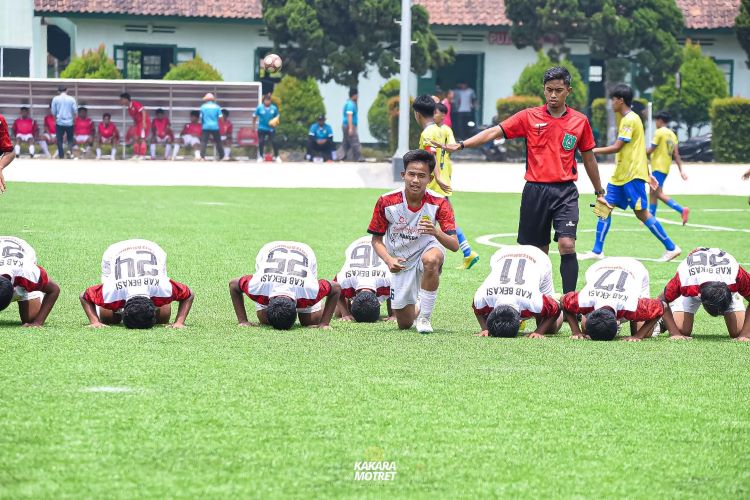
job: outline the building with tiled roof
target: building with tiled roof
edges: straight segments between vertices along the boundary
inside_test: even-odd
[[[187,60],[198,54],[217,68],[226,80],[245,81],[258,79],[258,60],[274,46],[265,33],[260,0],[51,0],[13,0],[0,7],[0,76],[54,76],[63,68],[70,56],[103,44],[126,77],[144,79],[161,78],[171,65]],[[428,9],[433,29],[443,47],[452,46],[458,54],[454,65],[416,77],[414,92],[434,92],[437,87],[447,89],[464,80],[477,92],[476,120],[487,122],[493,116],[495,99],[511,94],[513,85],[524,66],[535,60],[533,49],[516,49],[509,35],[509,23],[502,0],[414,0]],[[733,29],[741,0],[677,0],[685,21],[684,37],[700,42],[705,53],[713,57],[725,73],[732,94],[750,94],[750,74],[744,62],[747,56],[737,42]],[[591,59],[585,43],[571,43],[572,59],[589,85],[590,98],[602,94],[602,62]],[[366,111],[384,80],[374,71],[360,81],[360,135],[365,142],[370,139],[366,125]],[[338,116],[347,91],[335,84],[323,84],[321,88],[330,117]]]

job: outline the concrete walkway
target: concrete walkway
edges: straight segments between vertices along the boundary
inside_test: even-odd
[[[123,185],[202,186],[292,188],[364,188],[393,189],[401,184],[394,181],[392,166],[386,163],[283,163],[227,162],[165,161],[55,160],[19,158],[4,171],[7,182],[35,182]],[[675,167],[667,182],[666,191],[671,194],[699,194],[750,195],[750,182],[742,182],[741,177],[748,165],[689,164],[685,167],[689,181],[682,181]],[[454,163],[453,185],[456,191],[520,193],[524,184],[525,164],[481,163]],[[580,190],[584,193],[592,193],[593,189],[581,166]],[[602,164],[600,168],[602,180],[606,184],[613,170],[613,164]]]

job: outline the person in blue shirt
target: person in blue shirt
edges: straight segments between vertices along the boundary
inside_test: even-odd
[[[52,114],[55,118],[56,126],[56,136],[58,151],[58,156],[61,160],[64,156],[63,139],[64,135],[67,141],[68,149],[68,157],[72,157],[72,149],[75,142],[73,135],[73,125],[74,119],[77,113],[77,105],[75,99],[67,94],[67,88],[62,84],[58,89],[59,94],[53,98],[51,105]]]
[[[325,115],[319,115],[316,122],[310,126],[308,137],[306,159],[312,162],[314,157],[321,156],[327,162],[332,162],[333,142],[333,131],[331,126],[325,122]]]
[[[343,135],[341,160],[357,161],[361,161],[361,148],[357,130],[358,121],[357,117],[358,113],[357,105],[358,97],[358,91],[355,87],[349,90],[349,100],[346,101],[343,111]]]
[[[262,104],[257,107],[253,119],[253,127],[255,127],[257,121],[258,138],[259,142],[258,147],[258,155],[257,162],[264,162],[264,148],[267,141],[270,141],[273,148],[274,156],[274,161],[281,162],[278,151],[278,147],[275,138],[275,128],[278,123],[279,115],[278,107],[272,103],[271,94],[266,94],[263,98]]]
[[[224,151],[219,130],[219,118],[221,115],[221,107],[215,101],[215,96],[209,92],[202,97],[204,102],[200,108],[200,114],[202,127],[201,142],[200,159],[205,160],[206,150],[208,143],[209,135],[214,142],[215,149],[221,161],[224,157]]]

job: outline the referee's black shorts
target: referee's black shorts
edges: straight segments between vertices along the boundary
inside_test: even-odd
[[[562,237],[568,237],[576,239],[577,227],[579,220],[578,191],[574,181],[558,183],[545,183],[527,182],[522,193],[517,243],[521,244],[542,247],[550,244],[550,234],[553,227],[555,231],[554,241],[558,241]]]

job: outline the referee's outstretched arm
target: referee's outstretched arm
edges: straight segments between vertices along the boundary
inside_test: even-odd
[[[495,126],[484,130],[481,132],[466,140],[455,143],[442,145],[430,141],[433,147],[442,148],[450,152],[454,152],[466,148],[471,148],[479,146],[495,139],[503,138],[504,136],[503,129],[499,126]]]

